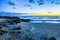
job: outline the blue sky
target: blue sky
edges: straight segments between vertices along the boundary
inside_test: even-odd
[[[42,12],[46,13],[46,12],[60,13],[60,0],[32,0],[32,1],[31,0],[29,1],[29,0],[0,0],[0,13],[2,10],[3,12],[16,12],[16,13],[41,13]],[[39,3],[44,3],[39,5]],[[38,3],[38,2],[40,2]],[[31,1],[31,2],[30,2]]]

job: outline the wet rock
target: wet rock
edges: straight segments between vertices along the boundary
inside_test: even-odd
[[[26,39],[24,40],[34,40],[34,38],[29,36],[24,38]]]
[[[2,35],[8,32],[4,30],[0,30],[0,35]]]
[[[2,24],[0,24],[0,30],[2,28]]]
[[[21,30],[21,28],[13,28],[13,30]]]
[[[42,40],[48,40],[47,33],[45,35],[41,35],[43,36],[39,38]]]
[[[12,31],[9,32],[12,33],[17,33],[14,31],[10,32]]]
[[[0,19],[6,19],[4,20],[6,24],[7,23],[13,24],[16,23],[16,24],[21,22],[19,17],[15,17],[5,16],[0,16]],[[5,23],[3,21],[2,20],[2,23]]]
[[[56,38],[54,37],[52,37],[48,40],[56,40]]]
[[[16,32],[19,33],[21,33],[21,31]]]
[[[1,29],[4,25],[4,27],[9,27],[4,23],[0,23],[0,27]]]
[[[30,22],[32,20],[30,19],[21,19],[22,22]]]
[[[21,30],[22,29],[21,26],[16,27],[12,29],[14,30]]]

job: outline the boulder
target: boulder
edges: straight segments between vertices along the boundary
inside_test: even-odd
[[[0,35],[2,35],[8,32],[4,30],[0,30]]]
[[[56,40],[56,38],[54,37],[52,37],[48,40]]]

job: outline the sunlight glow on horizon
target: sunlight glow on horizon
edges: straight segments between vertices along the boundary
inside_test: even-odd
[[[57,4],[53,3],[54,4],[51,3],[53,0],[46,0],[45,3],[45,4],[40,5],[42,4],[38,5],[40,4],[36,2],[40,0],[37,0],[32,3],[28,3],[30,2],[27,0],[17,0],[19,1],[15,0],[11,0],[13,1],[11,2],[8,0],[0,0],[0,12],[9,12],[22,13],[28,13],[26,14],[22,14],[25,15],[31,15],[35,16],[33,15],[40,16],[38,15],[42,16],[40,15],[45,16],[47,14],[48,15],[52,15],[53,17],[53,15],[57,16],[58,15],[59,17],[60,13],[60,4]],[[54,1],[58,2],[57,1],[60,3],[60,0],[54,0]]]

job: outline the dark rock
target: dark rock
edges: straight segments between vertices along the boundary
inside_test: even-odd
[[[17,26],[19,27],[13,28],[13,30],[21,30],[22,29],[21,26]]]
[[[2,35],[8,32],[4,30],[0,30],[0,35]]]
[[[16,32],[19,33],[21,33],[21,31]]]
[[[43,36],[39,38],[42,40],[48,40],[47,33]]]
[[[30,19],[21,19],[22,22],[30,22],[32,20]]]
[[[2,26],[9,27],[4,23],[0,23],[0,28],[4,27]]]
[[[10,31],[10,33],[17,33],[14,31]]]
[[[27,36],[29,37],[25,37],[26,40],[34,40],[34,38]]]
[[[2,24],[0,24],[0,30],[2,28]]]
[[[54,37],[52,37],[48,40],[56,40],[56,38]]]
[[[8,23],[12,24],[16,23],[16,24],[21,22],[19,17],[15,17],[5,16],[0,16],[0,19],[7,19],[5,20],[7,24]]]

